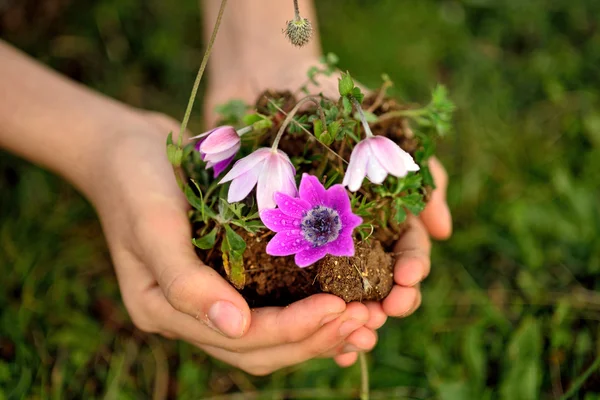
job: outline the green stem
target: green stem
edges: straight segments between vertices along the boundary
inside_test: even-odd
[[[579,377],[573,383],[570,388],[559,400],[565,400],[573,396],[581,387],[593,372],[599,368],[600,368],[600,355],[585,372]]]
[[[325,117],[324,112],[317,97],[311,96],[307,96],[299,101],[292,110],[288,113],[286,118],[282,124],[272,145],[272,150],[276,150],[281,139],[288,125],[292,122],[294,117],[297,113],[303,104],[311,100],[317,107],[319,111],[320,117],[323,124],[323,128],[326,129],[327,126]]]
[[[365,134],[367,138],[372,137],[374,136],[367,121],[363,111],[360,103],[355,97],[351,97],[351,100],[357,110],[358,111],[361,122],[365,131]]]
[[[427,113],[427,109],[422,108],[420,109],[411,109],[391,111],[387,113],[380,115],[378,119],[378,122],[393,118],[402,117],[416,117],[424,115]]]
[[[221,4],[215,25],[201,64],[192,89],[185,114],[181,126],[177,142],[177,146],[180,150],[182,146],[183,138],[184,133],[186,130],[197,93],[199,86],[202,77],[212,50],[222,19],[227,2],[227,0],[221,0]]]
[[[369,374],[367,362],[366,358],[366,354],[363,352],[359,352],[358,354],[361,371],[361,383],[360,396],[360,400],[369,400],[370,396],[369,391]]]

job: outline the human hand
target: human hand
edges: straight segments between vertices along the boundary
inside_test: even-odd
[[[89,161],[92,165],[87,181],[81,186],[98,211],[112,255],[124,302],[135,325],[143,331],[159,333],[167,337],[182,339],[199,347],[215,357],[253,374],[260,375],[322,355],[349,344],[363,350],[371,350],[377,337],[369,327],[369,307],[358,303],[347,305],[338,297],[326,294],[315,295],[284,308],[269,307],[251,311],[242,296],[215,271],[199,260],[192,246],[187,203],[176,183],[171,166],[166,157],[165,144],[167,132],[178,130],[177,123],[164,115],[142,114],[136,121],[105,140],[109,145],[97,150]]]
[[[381,302],[369,302],[365,303],[369,311],[369,325],[373,332],[363,329],[353,335],[353,340],[360,341],[363,336],[375,336],[375,330],[382,326],[388,317],[406,317],[412,314],[421,304],[420,282],[428,276],[430,269],[430,236],[436,239],[446,239],[451,235],[452,229],[451,216],[446,201],[447,175],[442,165],[436,158],[431,158],[429,164],[430,169],[437,187],[433,192],[428,205],[418,218],[410,216],[408,220],[409,227],[394,248],[398,255],[394,268],[394,276],[395,284],[389,296]],[[283,90],[302,86],[305,82],[304,73],[294,73],[307,70],[313,65],[318,65],[318,61],[309,59],[291,69],[281,68],[286,74],[264,75],[256,81],[259,86],[249,87],[246,80],[232,85],[232,90],[218,90],[209,86],[205,108],[205,114],[210,127],[216,123],[215,106],[234,98],[239,98],[249,103],[254,102],[258,92],[265,89]],[[340,366],[351,366],[357,359],[357,353],[348,351],[352,348],[339,346],[336,350],[326,353],[334,358]],[[319,78],[319,88],[311,88],[333,98],[338,95],[337,79],[339,75]]]

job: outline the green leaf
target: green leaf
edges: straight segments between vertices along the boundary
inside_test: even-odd
[[[351,77],[349,73],[342,73],[340,78],[338,80],[338,87],[340,95],[345,97],[351,94],[354,87],[354,82]]]
[[[394,203],[395,207],[394,220],[397,224],[401,224],[406,220],[407,216],[407,214],[403,206],[401,201],[395,201]]]
[[[241,254],[245,251],[246,247],[246,243],[243,238],[234,231],[229,225],[225,225],[226,238],[228,245],[229,251]]]
[[[351,94],[358,102],[362,104],[363,98],[364,100],[364,95],[359,87],[354,87],[351,92]]]
[[[215,244],[217,235],[218,229],[216,226],[211,232],[199,239],[192,239],[193,244],[197,247],[201,249],[206,250],[213,248]]]
[[[265,118],[259,113],[254,113],[252,114],[248,114],[243,116],[242,120],[245,126],[248,126],[253,124],[256,122],[263,120]]]
[[[197,185],[196,186],[200,194],[200,196],[197,195],[189,184],[186,184],[184,189],[184,193],[186,197],[189,204],[194,208],[202,212],[205,206],[202,197],[202,193]]]
[[[314,66],[311,66],[307,72],[308,79],[315,85],[318,85],[318,83],[315,78],[318,74],[320,71],[318,67]]]
[[[329,134],[337,140],[342,140],[338,136],[339,131],[341,126],[341,122],[339,121],[335,121],[331,123],[330,123],[328,127],[328,130]]]
[[[174,144],[168,144],[167,147],[167,156],[169,161],[173,166],[177,167],[181,166],[182,161],[183,157],[183,150],[179,148]]]
[[[342,103],[344,108],[344,112],[347,114],[351,114],[352,112],[352,104],[349,98],[347,97],[342,97]]]
[[[313,122],[313,127],[314,133],[317,138],[321,138],[320,137],[323,132],[323,124],[321,120],[319,119],[315,119]]]

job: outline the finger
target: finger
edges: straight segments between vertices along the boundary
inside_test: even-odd
[[[397,255],[394,268],[394,280],[398,285],[410,287],[417,284],[427,277],[430,271],[431,264],[430,260],[431,242],[423,224],[420,220],[413,216],[409,216],[407,221],[409,228],[395,245],[394,249]]]
[[[364,326],[368,319],[368,311],[365,306],[359,303],[350,303],[343,314],[337,319],[325,325],[309,338],[297,343],[284,345],[253,351],[242,356],[211,346],[200,346],[214,356],[226,362],[234,365],[254,375],[266,375],[278,369],[298,364],[319,356],[339,346],[355,331]]]
[[[227,337],[241,337],[248,329],[251,317],[249,308],[242,296],[213,269],[203,264],[193,250],[190,238],[190,226],[185,211],[167,203],[151,209],[143,210],[141,221],[134,229],[134,233],[137,237],[137,242],[142,244],[137,252],[143,255],[144,260],[152,271],[165,297],[173,308],[203,322]]]
[[[227,338],[197,323],[193,318],[174,309],[167,303],[160,292],[148,299],[160,320],[159,324],[162,330],[170,331],[174,335],[187,341],[214,346],[238,353],[251,351],[274,346],[299,342],[311,336],[324,325],[340,317],[346,308],[346,304],[339,298],[333,295],[323,294],[314,295],[294,303],[285,308],[271,307],[252,310],[252,322],[246,334],[240,339]]]
[[[442,164],[433,156],[429,161],[429,167],[434,179],[436,186],[426,207],[420,215],[421,218],[431,236],[437,239],[445,239],[449,238],[452,232],[452,221],[451,214],[446,201],[446,194],[448,182],[448,176]]]
[[[345,342],[339,347],[325,354],[329,357],[333,357],[339,354],[361,352],[368,352],[372,350],[377,343],[378,339],[377,333],[374,331],[363,326],[362,328],[358,329],[346,338]]]
[[[405,317],[410,315],[417,309],[420,304],[420,299],[421,295],[418,287],[410,287],[394,286],[388,296],[382,301],[382,306],[387,315],[393,317]]]
[[[356,360],[357,362],[358,354],[356,353],[345,353],[334,357],[334,360],[340,367],[345,368],[349,367],[355,364]]]
[[[369,311],[369,320],[365,326],[370,329],[375,330],[380,328],[384,325],[387,320],[387,316],[383,310],[380,302],[371,301],[364,303]]]

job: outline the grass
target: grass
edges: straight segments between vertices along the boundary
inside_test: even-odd
[[[432,274],[423,285],[424,306],[411,318],[389,322],[380,332],[380,343],[368,357],[374,398],[444,399],[600,399],[600,177],[600,25],[600,3],[594,0],[501,0],[406,0],[331,0],[317,3],[324,48],[339,54],[341,66],[367,85],[377,86],[384,71],[396,82],[395,95],[406,100],[424,102],[436,81],[446,83],[458,108],[455,134],[442,144],[439,152],[451,175],[449,200],[456,221],[453,239],[435,246]],[[0,398],[143,398],[165,394],[185,400],[245,392],[240,398],[352,398],[358,396],[359,368],[339,369],[330,360],[317,360],[261,378],[250,377],[210,358],[188,345],[142,334],[133,328],[124,310],[101,231],[90,206],[62,180],[4,152],[0,161],[0,240]],[[50,6],[31,13],[33,1],[11,6],[28,8],[19,25],[3,18],[0,28],[3,37],[56,68],[108,94],[138,106],[157,109],[180,118],[202,51],[196,0],[183,0],[175,7],[164,1],[98,0],[91,5],[45,0]]]

